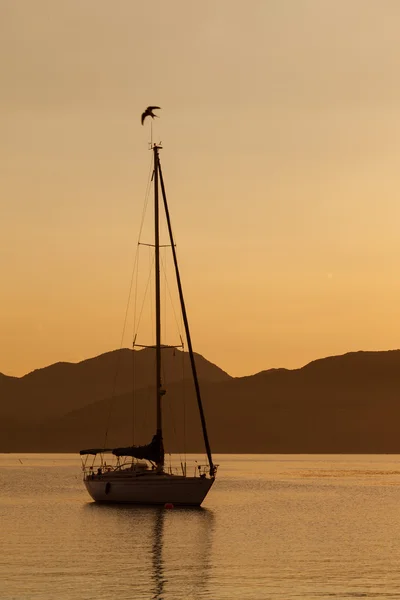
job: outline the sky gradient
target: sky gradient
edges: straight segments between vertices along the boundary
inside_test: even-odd
[[[233,375],[242,375],[273,367],[299,367],[315,358],[356,350],[391,349],[400,347],[400,172],[400,4],[390,0],[249,0],[143,2],[98,0],[2,0],[0,7],[0,169],[1,208],[0,231],[0,372],[16,376],[57,361],[78,361],[119,347],[135,248],[150,164],[149,128],[140,126],[140,114],[149,103],[163,107],[155,124],[155,134],[163,143],[162,160],[195,350]],[[122,345],[131,345],[130,331]]]

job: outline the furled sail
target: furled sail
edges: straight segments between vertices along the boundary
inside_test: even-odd
[[[162,436],[158,433],[154,435],[150,444],[139,446],[133,446],[117,448],[112,451],[115,456],[130,456],[139,459],[148,460],[158,464],[163,464],[164,460],[164,450]]]

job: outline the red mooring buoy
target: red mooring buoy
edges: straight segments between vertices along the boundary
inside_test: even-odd
[[[167,509],[173,509],[174,507],[175,506],[171,503],[166,503],[164,507]]]

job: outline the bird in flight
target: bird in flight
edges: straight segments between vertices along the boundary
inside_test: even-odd
[[[153,118],[158,116],[153,113],[153,110],[158,109],[160,109],[160,107],[156,106],[148,106],[141,116],[141,122],[143,126],[144,122],[144,121],[147,116],[151,116]]]

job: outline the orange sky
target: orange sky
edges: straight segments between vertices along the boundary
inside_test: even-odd
[[[360,349],[387,349],[400,347],[400,178],[398,165],[400,152],[400,4],[394,0],[340,0],[208,0],[198,3],[179,0],[145,2],[97,0],[3,0],[0,5],[0,175],[1,197],[0,244],[0,372],[16,376],[60,360],[76,361],[119,347],[136,240],[149,168],[148,128],[140,126],[140,113],[149,103],[163,107],[156,131],[164,146],[162,161],[178,247],[195,349],[235,376],[273,367],[296,367],[318,357]]]

